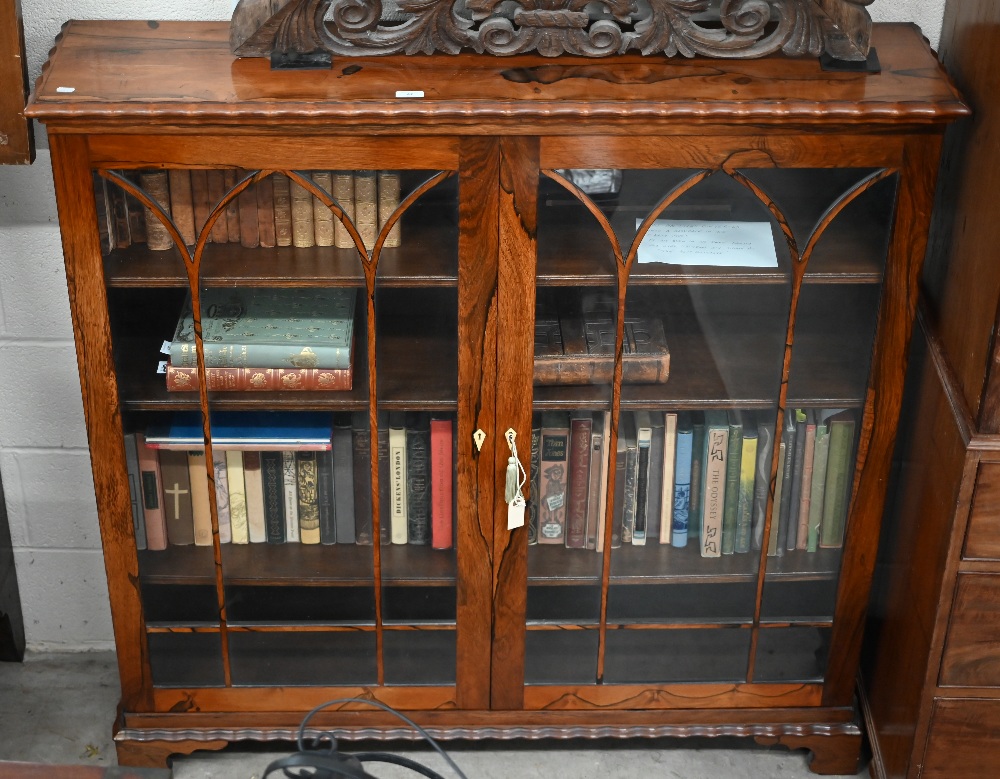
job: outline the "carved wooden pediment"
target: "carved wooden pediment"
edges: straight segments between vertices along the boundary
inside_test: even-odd
[[[648,55],[754,58],[780,53],[790,56],[818,56],[824,53],[838,60],[864,61],[868,54],[872,22],[866,8],[873,0],[240,0],[231,23],[231,50],[239,56],[267,57],[290,64],[326,64],[334,55],[347,56],[472,51],[502,56],[534,52],[548,57],[564,54],[598,57],[630,52]]]

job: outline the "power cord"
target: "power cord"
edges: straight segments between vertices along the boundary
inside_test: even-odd
[[[346,698],[327,701],[310,711],[302,721],[297,738],[298,752],[270,763],[263,774],[264,779],[274,772],[280,771],[291,779],[336,779],[341,776],[350,779],[377,779],[363,769],[364,762],[380,762],[399,765],[431,779],[444,779],[441,775],[429,768],[409,758],[380,752],[376,752],[348,755],[337,752],[337,739],[331,732],[322,732],[313,739],[311,745],[307,745],[305,735],[306,727],[310,719],[320,711],[330,706],[348,703],[366,704],[382,709],[394,715],[411,727],[425,739],[444,759],[460,779],[467,779],[463,772],[438,744],[422,727],[391,707],[378,701],[355,698]],[[325,741],[329,742],[329,747],[325,749],[318,748]]]

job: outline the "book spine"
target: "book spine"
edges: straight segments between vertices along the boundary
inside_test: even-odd
[[[105,180],[101,177],[104,183],[109,203],[110,219],[114,229],[115,247],[119,249],[124,249],[130,247],[132,241],[128,208],[128,202],[125,191],[112,182]],[[124,171],[115,171],[121,175]]]
[[[660,515],[657,539],[661,544],[670,545],[672,536],[674,489],[676,466],[677,422],[677,413],[664,413],[662,431],[661,473],[660,482],[659,511]],[[659,424],[654,427],[659,430]]]
[[[434,549],[451,549],[453,542],[453,499],[454,495],[453,424],[452,419],[432,419],[430,423],[431,508],[431,544]]]
[[[704,506],[701,539],[701,557],[720,557],[722,550],[721,542],[722,538],[726,491],[726,472],[729,431],[728,426],[717,426],[706,423],[705,436],[705,471],[703,501]]]
[[[406,431],[403,419],[392,413],[389,425],[389,454],[391,509],[391,541],[395,544],[408,544],[407,507],[407,484],[408,480],[406,456]]]
[[[354,369],[282,368],[207,367],[206,372],[208,391],[345,391],[352,389]],[[168,364],[166,371],[166,385],[168,391],[198,391],[198,375],[196,367],[182,367]]]
[[[229,503],[232,543],[237,544],[249,544],[249,535],[246,490],[243,466],[243,452],[236,450],[226,450],[225,454],[229,491]]]
[[[128,480],[134,537],[137,549],[142,550],[147,549],[147,542],[145,520],[143,515],[142,500],[141,477],[136,437],[133,433],[124,438]]]
[[[189,476],[190,482],[193,522],[194,542],[195,546],[212,546],[212,531],[209,498],[209,485],[206,467],[205,451],[189,451],[188,456]]]
[[[220,543],[232,543],[232,535],[229,502],[228,473],[225,454],[221,452],[213,451],[213,467],[215,478],[216,499],[219,528],[219,537]]]
[[[220,169],[212,169],[207,171],[208,191],[212,210],[220,203],[226,192],[225,185],[224,171]],[[224,212],[216,219],[211,232],[210,240],[215,243],[225,243],[229,242],[227,217]]]
[[[369,424],[367,413],[358,411],[352,420],[355,526],[355,535],[356,543],[362,545],[371,545],[373,541],[373,511],[371,473],[371,444]]]
[[[378,420],[377,452],[378,464],[379,527],[378,532],[379,544],[391,543],[392,512],[392,496],[390,466],[389,424],[387,415],[380,414]]]
[[[317,473],[317,508],[319,520],[320,543],[328,545],[337,543],[335,513],[335,502],[332,454],[328,451],[316,453]]]
[[[145,209],[141,202],[131,193],[125,193],[129,224],[129,233],[131,244],[137,244],[146,243],[147,239],[146,230],[146,218]],[[134,171],[122,171],[123,176],[141,187],[141,175]]]
[[[399,174],[393,171],[378,171],[378,227],[380,232],[399,205],[400,201],[401,185]],[[383,244],[383,248],[395,248],[401,246],[401,220],[398,220],[390,230]]]
[[[692,457],[690,502],[688,522],[688,539],[700,538],[703,515],[703,498],[705,465],[704,461],[705,447],[705,425],[699,412],[692,424]]]
[[[726,461],[726,473],[725,478],[726,484],[722,534],[722,554],[731,554],[735,553],[736,543],[742,447],[742,424],[730,417],[729,434]]]
[[[539,544],[564,544],[567,502],[567,475],[569,444],[569,432],[568,421],[558,418],[552,420],[552,426],[543,419],[543,425],[541,437],[540,470]]]
[[[675,547],[682,548],[686,547],[688,539],[692,483],[693,428],[689,419],[677,419],[676,450],[674,470],[673,515],[670,543]]]
[[[259,245],[264,248],[272,248],[276,246],[276,235],[274,189],[274,175],[260,179],[255,186],[257,200]]]
[[[778,443],[779,453],[779,464],[776,476],[774,494],[771,511],[767,545],[767,556],[783,556],[784,548],[780,541],[780,519],[781,503],[785,490],[785,471],[783,464],[787,458],[787,450],[789,446],[787,440],[782,440]]]
[[[254,186],[250,186],[242,191],[237,197],[240,223],[240,244],[247,248],[255,248],[259,246],[259,233],[257,213],[257,198]],[[240,170],[237,177],[243,179],[250,171]]]
[[[147,549],[157,551],[167,549],[167,533],[162,501],[161,486],[162,482],[158,458],[155,450],[147,446],[143,434],[136,434],[136,442],[142,492],[144,521],[146,535]]]
[[[631,544],[636,512],[636,487],[638,471],[638,451],[633,431],[626,439],[626,458],[624,490],[624,498],[621,531],[621,544]]]
[[[570,421],[570,450],[568,462],[568,503],[566,513],[565,545],[570,548],[586,548],[586,526],[590,481],[590,460],[591,436],[593,429],[593,421],[591,415],[575,417]]]
[[[824,509],[821,529],[820,546],[824,548],[842,547],[849,503],[851,483],[850,476],[852,471],[850,460],[853,448],[854,421],[831,420],[829,424],[830,440],[824,501]]]
[[[300,541],[300,526],[298,512],[298,481],[295,451],[285,450],[281,452],[282,458],[282,474],[285,526],[285,542],[294,543]]]
[[[359,170],[354,173],[355,213],[355,224],[365,247],[369,252],[373,249],[378,233],[378,204],[376,172],[372,170]]]
[[[800,499],[798,511],[798,521],[796,549],[807,550],[809,531],[809,521],[811,501],[812,474],[814,466],[815,436],[816,430],[815,417],[810,417],[805,427],[805,433],[801,473]]]
[[[807,423],[807,415],[803,410],[797,409],[793,413],[795,424],[795,432],[794,455],[791,476],[791,489],[789,495],[789,506],[787,515],[783,517],[786,534],[784,538],[787,550],[792,551],[798,547],[799,521],[803,481],[802,476],[804,461],[805,439]]]
[[[602,443],[603,455],[601,463],[599,503],[597,513],[597,522],[595,546],[595,552],[603,553],[605,542],[605,532],[608,519],[607,514],[609,495],[608,491],[610,475],[615,467],[615,453],[610,447],[611,435],[611,411],[603,411],[601,417]],[[610,496],[613,503],[614,494]]]
[[[109,182],[94,171],[93,176],[93,191],[96,209],[100,248],[102,256],[107,256],[117,244],[117,237],[115,233],[115,226],[110,203]]]
[[[280,544],[285,542],[284,495],[282,456],[281,452],[263,452],[261,456],[261,466],[263,499],[266,534],[266,542],[270,544]]]
[[[171,169],[167,172],[170,201],[170,213],[175,226],[187,247],[196,244],[197,235],[194,211],[191,172],[187,169]]]
[[[430,437],[429,422],[421,415],[408,415],[405,439],[406,451],[406,494],[408,537],[408,543],[416,545],[428,545],[431,541],[430,512],[430,464],[429,459]]]
[[[788,535],[788,525],[790,521],[795,455],[796,429],[794,411],[786,411],[785,425],[782,435],[782,440],[785,445],[781,462],[782,474],[783,474],[781,499],[779,507],[779,523],[777,539],[778,548],[777,555],[782,555],[785,548]]]
[[[636,511],[632,532],[632,544],[637,545],[645,545],[648,529],[648,516],[650,501],[650,480],[652,437],[652,427],[640,426],[637,431]]]
[[[663,495],[665,430],[664,420],[660,414],[650,414],[651,430],[647,520],[646,535],[648,540],[659,542],[664,512],[662,501]]]
[[[334,425],[332,447],[334,494],[334,507],[337,542],[344,544],[353,544],[356,540],[354,459],[353,438],[350,415],[338,415]]]
[[[605,460],[604,429],[602,415],[598,413],[593,422],[590,450],[590,472],[588,490],[585,548],[596,551],[601,515],[600,499],[603,464]]]
[[[620,548],[622,544],[622,527],[625,510],[625,486],[627,466],[627,447],[623,436],[619,430],[615,454],[615,474],[614,489],[612,498],[613,502],[612,525],[610,536],[611,549]]]
[[[529,477],[530,481],[530,497],[527,506],[527,541],[528,545],[534,545],[538,543],[539,504],[540,498],[539,490],[540,484],[540,455],[541,433],[540,421],[536,419],[533,423],[530,453]]]
[[[759,423],[757,432],[758,436],[756,467],[754,481],[754,497],[752,527],[752,545],[754,549],[761,549],[765,542],[764,533],[767,505],[771,482],[772,453],[774,444],[774,425],[770,423]]]
[[[292,245],[292,217],[290,180],[284,174],[274,174],[272,178],[272,191],[274,214],[275,244],[279,247],[287,247]]]
[[[755,498],[755,481],[757,466],[758,432],[752,429],[748,429],[744,432],[740,457],[736,528],[735,553],[748,553],[751,546],[751,538]]]
[[[186,451],[159,451],[161,474],[163,481],[164,504],[168,541],[170,545],[189,545],[194,543],[193,519],[190,495],[190,480]]]
[[[225,216],[227,227],[228,242],[237,244],[240,240],[240,229],[239,206],[238,199],[234,198],[227,203]],[[237,182],[237,171],[232,168],[228,168],[223,171],[224,185],[226,192],[231,191],[235,186]]]
[[[332,212],[319,198],[313,196],[313,220],[315,245],[323,247],[329,247],[334,245],[334,224],[335,220]],[[327,171],[315,171],[312,176],[313,181],[320,189],[329,194],[333,190],[331,173]]]
[[[298,505],[298,514],[300,533],[300,542],[304,544],[319,544],[321,539],[318,503],[318,480],[316,452],[308,451],[295,451]]]
[[[157,203],[169,217],[170,211],[168,175],[165,171],[141,173],[140,178],[141,186],[153,201]],[[147,245],[150,250],[158,251],[167,250],[173,247],[173,241],[166,227],[150,209],[145,209],[145,230],[147,237]]]
[[[344,213],[343,219],[336,219],[334,225],[334,241],[337,248],[354,249],[355,245],[345,221],[355,222],[355,207],[354,203],[355,193],[354,174],[350,171],[334,171],[333,176],[333,189],[332,194]]]
[[[294,180],[290,182],[292,244],[298,248],[306,248],[315,246],[314,215],[313,196],[310,191]]]
[[[817,424],[814,448],[808,533],[807,540],[807,552],[815,552],[818,548],[821,524],[825,499],[825,487],[828,463],[829,447],[830,440],[829,433],[825,424]]]
[[[194,238],[196,242],[207,223],[212,207],[209,191],[208,174],[207,169],[191,169],[190,177],[194,224]]]
[[[248,535],[250,543],[266,543],[267,535],[264,508],[263,482],[261,458],[261,451],[245,451],[243,455],[243,460],[247,513]]]

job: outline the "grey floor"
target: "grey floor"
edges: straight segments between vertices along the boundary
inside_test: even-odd
[[[29,654],[23,664],[0,663],[0,760],[107,766],[117,763],[110,732],[119,693],[113,654]],[[612,779],[639,776],[661,779],[789,779],[814,776],[807,768],[807,752],[743,747],[736,742],[705,741],[692,748],[690,741],[653,742],[629,742],[552,744],[466,744],[444,743],[446,750],[468,779],[554,778],[559,779]],[[202,753],[173,760],[173,776],[177,779],[261,779],[270,761],[289,752],[228,751],[220,753]],[[429,747],[401,746],[397,751],[431,767],[447,779],[455,776]],[[402,769],[366,764],[371,775],[387,779],[409,779],[418,775]],[[343,752],[387,748],[382,745],[344,743]],[[867,771],[861,769],[855,777],[868,777]]]

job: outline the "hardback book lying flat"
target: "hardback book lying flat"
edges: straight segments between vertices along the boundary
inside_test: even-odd
[[[214,412],[211,417],[212,445],[215,450],[242,450],[265,451],[300,450],[330,450],[332,438],[332,415],[324,412]],[[149,428],[146,432],[146,444],[152,448],[174,450],[196,450],[204,448],[201,412],[180,412],[174,414],[169,425]]]

